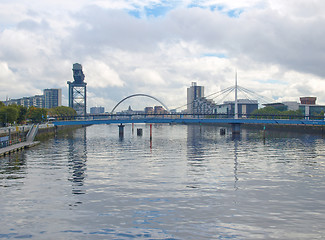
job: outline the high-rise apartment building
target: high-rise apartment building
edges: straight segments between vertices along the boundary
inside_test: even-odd
[[[202,86],[197,86],[197,84],[196,82],[192,82],[192,86],[189,88],[187,88],[187,112],[191,114],[195,113],[194,112],[194,101],[196,100],[204,97],[204,87]]]
[[[62,89],[45,89],[43,90],[44,100],[44,107],[49,109],[50,108],[57,107],[62,105]]]
[[[5,101],[5,104],[8,105],[14,104],[23,106],[28,108],[29,107],[33,106],[39,108],[50,108],[60,106],[62,105],[62,89],[44,89],[43,91],[43,95],[37,95],[29,97],[25,97],[17,99],[12,99]]]
[[[39,108],[43,108],[45,107],[44,96],[45,95],[36,95],[33,97],[31,97],[32,102],[32,106]]]

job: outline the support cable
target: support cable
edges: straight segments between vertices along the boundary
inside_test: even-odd
[[[217,97],[218,97],[231,89],[233,87],[229,87],[227,88],[214,93],[210,94],[203,98],[207,98],[212,96],[216,94],[220,94],[215,97],[211,99],[213,99]],[[189,105],[193,104],[196,99],[195,100],[189,103],[183,105],[179,107],[175,108],[175,110],[185,107]]]

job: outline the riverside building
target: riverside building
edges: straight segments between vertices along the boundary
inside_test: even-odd
[[[10,99],[4,102],[7,106],[12,104],[19,105],[23,106],[28,108],[29,107],[33,106],[37,108],[51,108],[59,106],[62,106],[62,89],[44,89],[43,91],[43,95],[37,95],[29,97],[25,97],[16,99]]]

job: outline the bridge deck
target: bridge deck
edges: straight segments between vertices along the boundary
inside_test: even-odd
[[[266,124],[289,125],[316,125],[321,126],[325,125],[325,120],[319,120],[291,119],[293,120],[287,119],[248,119],[243,118],[239,119],[212,118],[135,118],[129,117],[131,118],[109,119],[73,120],[61,121],[56,121],[52,123],[56,126],[65,125],[85,125],[102,124],[139,123],[177,123],[181,124],[200,123],[225,123],[232,124],[236,123],[243,124]]]

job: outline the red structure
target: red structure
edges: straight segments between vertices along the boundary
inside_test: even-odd
[[[314,97],[300,97],[301,104],[315,105],[316,103],[316,99],[318,98]]]

